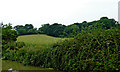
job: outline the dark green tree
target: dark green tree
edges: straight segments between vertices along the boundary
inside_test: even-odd
[[[79,30],[79,27],[76,25],[71,25],[67,26],[64,30],[64,35],[68,37],[73,37],[78,34]]]
[[[29,29],[33,29],[35,27],[31,24],[25,24],[24,28],[28,31]]]
[[[5,44],[10,43],[8,42],[16,41],[18,36],[16,31],[11,29],[13,28],[12,27],[10,23],[9,24],[3,25],[2,26],[2,43]]]
[[[47,30],[50,25],[51,24],[43,24],[42,27],[39,28],[38,31],[40,34],[46,34],[47,32]]]
[[[15,30],[22,29],[24,29],[24,26],[22,25],[18,25],[14,27]]]
[[[17,30],[18,34],[19,35],[27,35],[27,33],[26,29],[19,29]]]

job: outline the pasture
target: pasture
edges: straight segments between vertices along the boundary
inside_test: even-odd
[[[37,50],[51,47],[54,43],[58,42],[65,39],[66,38],[58,38],[50,36],[44,35],[45,34],[41,34],[37,35],[26,35],[20,36],[17,38],[17,42],[24,42],[25,44],[25,46],[21,49],[33,50]]]

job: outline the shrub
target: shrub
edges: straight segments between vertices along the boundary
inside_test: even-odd
[[[120,48],[120,31],[117,27],[117,29],[99,30],[97,30],[95,31],[90,33],[86,32],[84,32],[76,36],[75,39],[67,40],[58,44],[54,45],[52,51],[52,57],[51,57],[53,61],[52,60],[53,68],[55,68],[60,70],[71,71],[87,70],[91,71],[100,70],[118,70],[118,50],[119,52],[118,48]]]

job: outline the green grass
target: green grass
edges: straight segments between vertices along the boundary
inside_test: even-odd
[[[17,39],[18,42],[24,42],[26,44],[23,48],[23,49],[32,50],[37,50],[51,47],[53,44],[57,42],[65,39],[66,38],[58,38],[50,36],[44,35],[45,34],[42,34],[38,35],[27,35],[19,36]]]
[[[2,70],[7,70],[11,68],[14,70],[54,70],[51,68],[43,68],[31,66],[25,66],[22,64],[14,61],[6,60],[2,60]]]

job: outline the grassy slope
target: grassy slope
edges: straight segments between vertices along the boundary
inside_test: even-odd
[[[62,38],[58,38],[45,35],[41,34],[42,35],[27,35],[19,36],[17,40],[17,41],[22,42],[20,41],[25,42],[26,46],[22,48],[29,50],[36,50],[44,48],[48,48],[49,47],[53,44],[61,40],[65,40]]]

